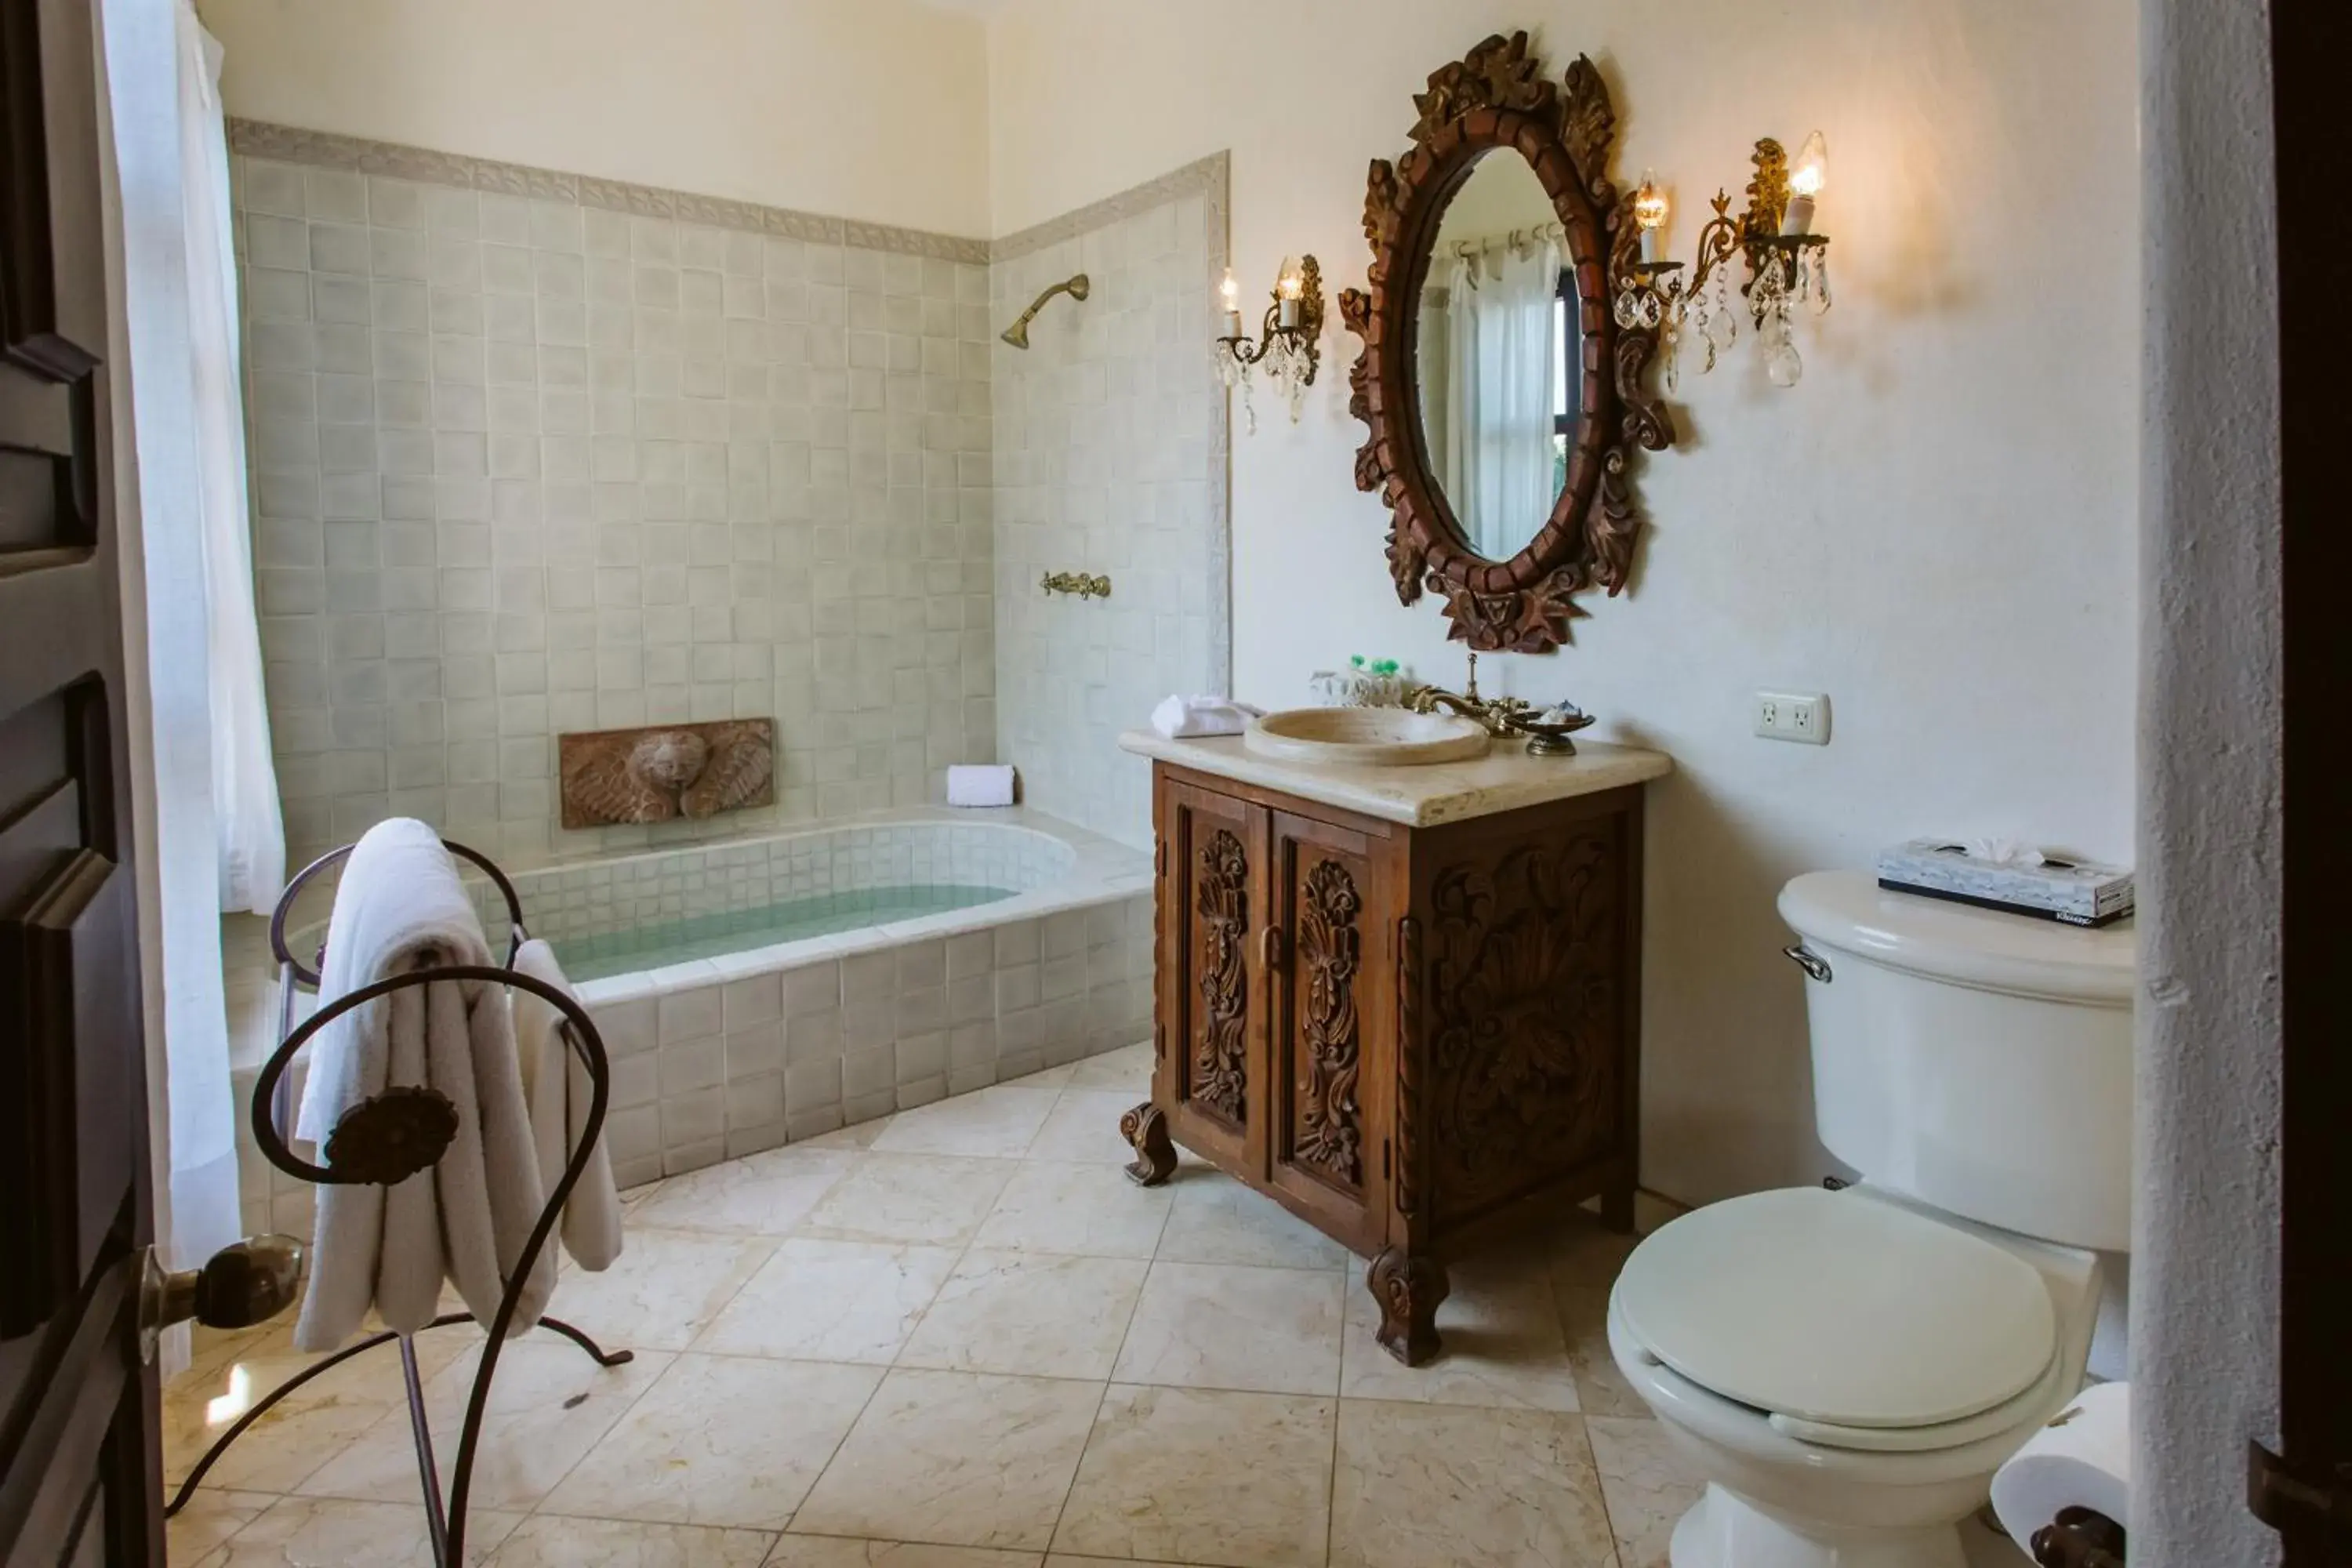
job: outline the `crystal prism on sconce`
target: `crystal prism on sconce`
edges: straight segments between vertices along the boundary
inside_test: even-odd
[[[1682,338],[1695,334],[1702,345],[1704,374],[1738,339],[1741,313],[1748,315],[1766,357],[1767,377],[1781,387],[1796,385],[1804,367],[1794,341],[1794,317],[1801,307],[1818,314],[1831,308],[1825,236],[1813,232],[1816,201],[1827,176],[1825,141],[1818,130],[1808,138],[1791,167],[1780,142],[1768,138],[1756,142],[1747,210],[1735,218],[1722,190],[1711,200],[1714,215],[1700,231],[1696,263],[1685,280],[1683,263],[1663,259],[1663,231],[1670,211],[1667,199],[1649,175],[1628,200],[1632,222],[1622,226],[1612,267],[1616,291],[1613,314],[1621,327],[1658,332],[1664,350],[1666,389],[1675,390]],[[1730,260],[1743,258],[1748,274],[1733,300]]]
[[[1256,424],[1252,391],[1253,374],[1261,370],[1287,404],[1294,425],[1301,418],[1306,390],[1313,384],[1319,364],[1324,307],[1318,263],[1314,256],[1285,259],[1257,340],[1244,335],[1238,281],[1228,268],[1220,289],[1224,331],[1212,349],[1223,384],[1241,390],[1247,430],[1254,435]]]

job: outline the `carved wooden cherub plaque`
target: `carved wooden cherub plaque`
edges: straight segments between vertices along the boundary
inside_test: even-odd
[[[759,719],[565,734],[559,737],[562,826],[567,829],[661,822],[682,816],[701,820],[728,810],[772,805],[774,799],[773,721]]]

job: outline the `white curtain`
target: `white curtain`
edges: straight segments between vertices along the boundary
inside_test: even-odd
[[[282,818],[273,764],[255,600],[242,415],[237,297],[226,124],[219,87],[222,47],[203,27],[190,0],[176,5],[180,125],[187,260],[189,329],[196,426],[201,542],[209,628],[214,806],[220,860],[220,909],[268,915],[285,885],[285,849]]]
[[[1448,293],[1446,450],[1442,479],[1472,546],[1491,560],[1505,560],[1516,553],[1550,514],[1555,498],[1554,363],[1559,351],[1555,306],[1562,260],[1554,241],[1545,238],[1496,247],[1454,263]]]

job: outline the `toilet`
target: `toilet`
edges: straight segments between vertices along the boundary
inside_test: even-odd
[[[2100,1306],[2101,1253],[2128,1248],[2134,937],[2128,923],[2095,931],[1883,889],[1865,873],[1835,871],[1797,877],[1780,895],[1779,912],[1801,940],[1788,952],[1805,968],[1816,1126],[1824,1146],[1861,1173],[1851,1187],[1771,1190],[1704,1207],[1667,1224],[1633,1250],[1611,1295],[1608,1332],[1616,1363],[1707,1488],[1673,1531],[1673,1568],[1964,1568],[1958,1523],[1986,1502],[1992,1472],[2080,1389]]]

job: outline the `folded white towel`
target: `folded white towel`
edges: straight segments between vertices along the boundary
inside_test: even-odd
[[[1262,710],[1221,697],[1171,695],[1155,708],[1150,717],[1151,727],[1164,737],[1172,739],[1238,734],[1244,732],[1250,718],[1264,716]]]
[[[1014,805],[1014,769],[1009,765],[950,765],[947,777],[948,805],[959,807],[998,807]]]
[[[320,1143],[349,1110],[392,1085],[429,1087],[446,1096],[457,1113],[457,1133],[436,1166],[392,1187],[333,1184],[319,1188],[312,1269],[294,1335],[303,1352],[333,1349],[358,1329],[370,1306],[396,1331],[415,1331],[433,1321],[444,1279],[454,1284],[478,1321],[489,1323],[544,1201],[515,1050],[512,1016],[503,986],[478,982],[436,982],[380,997],[337,1019],[314,1040],[296,1136]],[[384,977],[444,965],[494,962],[451,858],[431,827],[411,819],[394,819],[369,830],[347,861],[335,896],[320,990],[321,1005]],[[543,1250],[518,1307],[516,1331],[537,1321],[554,1278],[552,1254]]]
[[[533,1139],[543,1188],[551,1194],[581,1142],[593,1099],[593,1083],[585,1065],[565,1038],[562,1011],[535,994],[517,988],[512,994],[517,1043]],[[585,1270],[603,1271],[620,1255],[623,1246],[621,1206],[611,1168],[606,1142],[600,1131],[580,1179],[567,1198],[560,1228],[564,1248]],[[522,944],[511,966],[519,973],[545,982],[569,994],[572,989],[547,942],[534,939]]]

